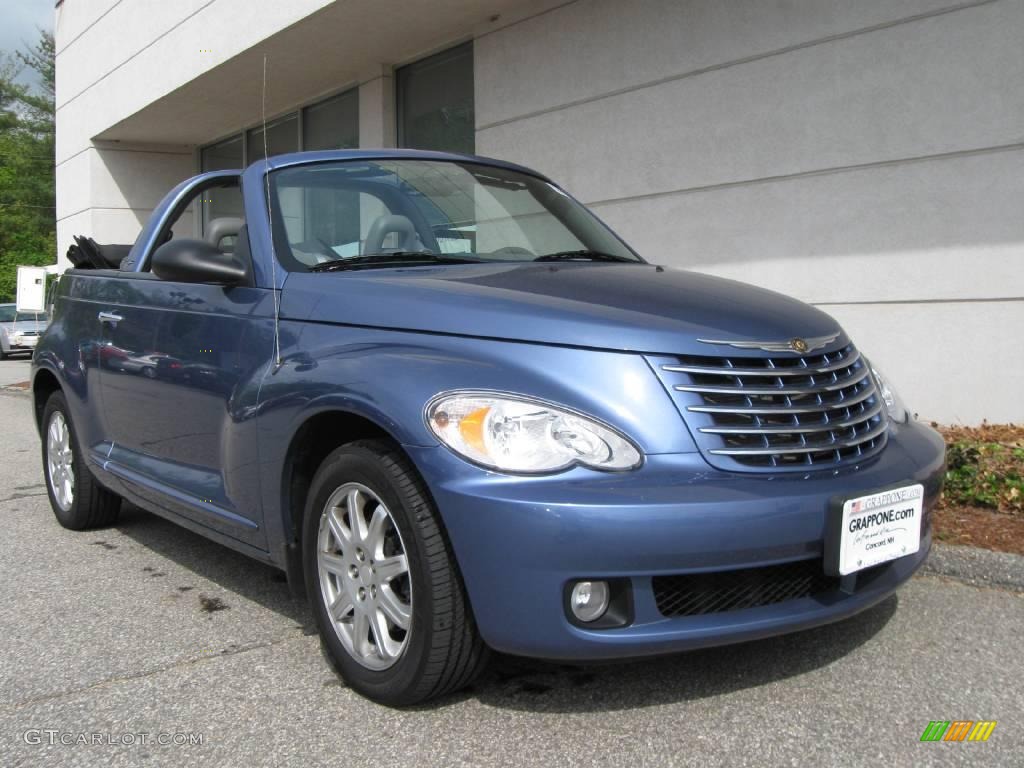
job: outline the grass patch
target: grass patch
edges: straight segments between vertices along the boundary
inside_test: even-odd
[[[1008,425],[984,426],[977,428],[940,428],[947,441],[947,473],[944,502],[948,504],[980,507],[1014,515],[1024,514],[1024,430]]]

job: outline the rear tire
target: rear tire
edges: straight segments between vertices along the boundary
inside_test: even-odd
[[[71,530],[82,530],[110,525],[116,521],[120,510],[121,498],[98,484],[88,467],[76,433],[64,395],[58,391],[49,397],[43,411],[42,458],[48,496],[55,516],[60,525]]]
[[[323,461],[311,484],[303,522],[303,566],[306,583],[325,656],[340,677],[358,693],[388,706],[406,706],[455,691],[469,684],[485,666],[489,653],[478,633],[460,575],[436,509],[418,473],[399,448],[384,440],[363,440],[338,448]]]

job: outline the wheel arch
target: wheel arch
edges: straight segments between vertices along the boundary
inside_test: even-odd
[[[54,392],[62,390],[59,380],[55,374],[47,368],[39,368],[32,381],[33,410],[37,429],[41,432],[43,411],[47,401]]]
[[[318,412],[306,418],[293,434],[284,455],[280,488],[281,527],[285,537],[285,567],[290,588],[298,596],[304,592],[301,558],[301,533],[308,493],[313,477],[327,455],[339,447],[358,440],[376,438],[386,440],[405,455],[411,464],[415,465],[396,437],[377,422],[353,411],[337,408]]]

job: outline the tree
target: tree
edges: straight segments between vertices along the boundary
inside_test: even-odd
[[[16,269],[18,265],[49,265],[55,262],[56,240],[55,236],[54,125],[55,104],[54,93],[54,41],[51,34],[41,30],[36,45],[13,54],[0,52],[0,301],[12,301],[16,291]],[[39,75],[39,85],[31,87],[17,83],[16,78],[26,66]]]

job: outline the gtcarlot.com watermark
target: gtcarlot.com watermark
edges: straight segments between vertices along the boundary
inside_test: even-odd
[[[163,746],[177,747],[200,746],[204,744],[205,734],[201,732],[188,732],[182,731],[153,733],[149,732],[77,732],[54,729],[28,729],[22,733],[23,742],[28,745],[71,746]]]

